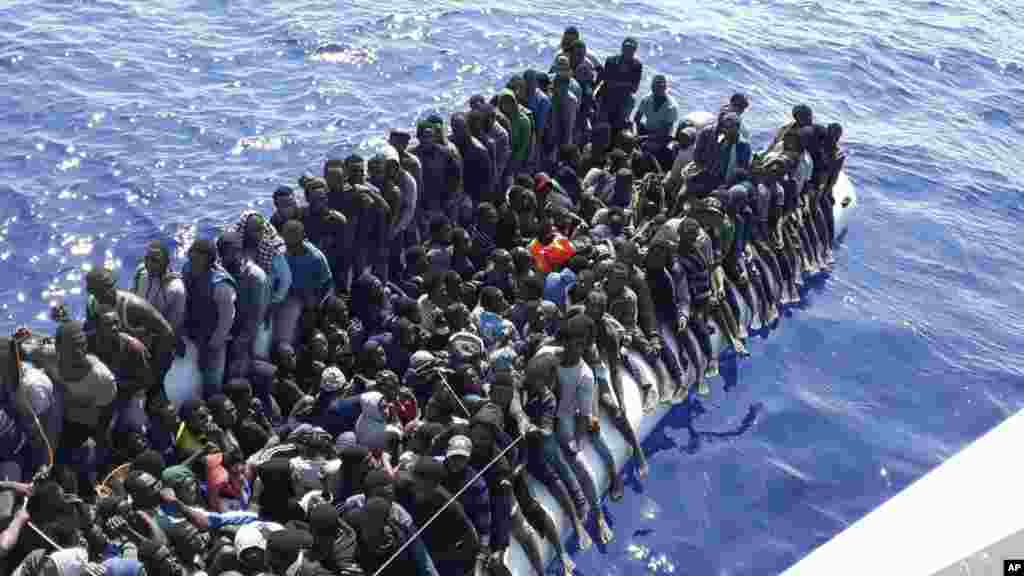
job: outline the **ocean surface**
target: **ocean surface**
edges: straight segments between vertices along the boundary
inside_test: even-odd
[[[105,262],[121,267],[124,286],[149,239],[173,239],[180,257],[187,245],[253,205],[269,211],[271,190],[354,150],[371,151],[391,127],[408,127],[429,111],[451,112],[476,92],[490,93],[516,70],[550,65],[564,25],[577,24],[592,51],[610,56],[627,34],[639,38],[647,88],[654,72],[668,75],[674,96],[686,110],[716,109],[732,91],[746,90],[753,103],[744,118],[759,146],[798,101],[812,104],[817,118],[844,124],[848,171],[862,202],[830,279],[813,287],[804,306],[794,310],[768,338],[751,341],[752,359],[723,367],[733,386],[725,392],[720,380],[693,429],[727,434],[694,438],[680,418],[671,418],[647,442],[653,472],[644,486],[631,482],[625,500],[608,507],[618,537],[610,546],[576,555],[580,575],[756,575],[778,573],[1024,405],[1024,179],[1020,152],[1024,147],[1024,12],[1016,2],[855,0],[848,2],[733,0],[701,2],[667,0],[554,2],[511,0],[482,6],[467,2],[186,0],[120,1],[5,0],[0,5],[0,330],[9,331],[21,323],[52,331],[46,310],[60,299],[81,315],[84,270]],[[763,406],[749,430],[730,436],[756,402]]]

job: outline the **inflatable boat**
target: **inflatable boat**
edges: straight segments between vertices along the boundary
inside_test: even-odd
[[[684,398],[693,393],[697,374],[692,364],[686,371],[681,382],[672,382],[663,363],[652,365],[640,354],[628,351],[629,361],[638,369],[633,372],[657,388],[661,401],[654,410],[644,413],[640,386],[627,369],[622,375],[625,410],[641,441],[645,440],[673,408],[672,398]],[[857,194],[845,172],[840,172],[833,188],[836,242],[844,237],[852,215],[858,204]],[[532,493],[555,521],[565,543],[573,536],[573,526],[570,518],[543,484],[531,476],[526,480]],[[617,430],[608,413],[602,408],[600,432],[614,455],[616,467],[621,471],[631,460],[631,451],[624,437]],[[582,451],[583,464],[597,494],[607,495],[611,483],[602,459],[588,441]],[[514,537],[505,557],[506,566],[514,576],[527,576],[535,574],[522,543]],[[747,327],[759,325],[758,310],[751,310],[741,298],[736,298],[740,314],[737,320]],[[714,354],[721,355],[732,347],[722,336],[722,331],[713,323],[715,330],[711,338]],[[550,567],[555,558],[555,547],[543,539],[540,544],[545,565]],[[674,352],[678,350],[677,342],[668,341]],[[669,334],[675,329],[666,327]]]
[[[633,370],[622,371],[625,410],[641,441],[648,437],[677,402],[686,400],[693,391],[699,367],[689,366],[680,382],[673,381],[662,362],[652,365],[641,354],[626,352]],[[177,407],[186,399],[201,397],[200,375],[197,366],[197,349],[189,341],[185,357],[176,359],[164,382],[165,390],[170,401]],[[852,215],[858,204],[856,192],[844,171],[839,173],[833,186],[835,234],[837,243],[843,238]],[[555,521],[565,542],[573,533],[571,520],[544,485],[532,477],[528,477],[528,485],[532,493]],[[601,410],[601,434],[614,455],[617,469],[624,469],[631,457],[631,451],[625,439],[616,429],[607,412]],[[597,494],[607,495],[610,483],[604,463],[589,441],[583,448],[583,465]],[[535,574],[522,543],[514,538],[504,557],[506,567],[516,576]],[[734,292],[731,299],[739,307],[737,321],[749,328],[769,324],[758,317],[759,301],[752,310],[743,298]],[[655,387],[661,400],[653,410],[644,413],[641,392],[636,376]],[[711,341],[713,353],[719,356],[732,347],[722,337],[723,331],[710,319],[713,330]],[[716,116],[706,111],[689,114],[684,121],[695,127],[700,128],[714,121]],[[258,337],[257,356],[269,357],[270,340],[269,329],[264,328]],[[555,555],[554,546],[543,540],[541,546],[545,564],[549,566]],[[665,338],[666,342],[677,354],[679,344],[672,338]],[[674,334],[674,327],[662,327],[662,334]],[[772,278],[774,282],[779,285],[779,278]],[[728,290],[735,292],[735,287],[728,286]]]

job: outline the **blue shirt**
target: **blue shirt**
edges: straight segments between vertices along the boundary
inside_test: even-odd
[[[541,130],[546,128],[548,115],[551,108],[550,98],[538,88],[528,97],[527,106],[533,114],[535,123],[536,129]]]

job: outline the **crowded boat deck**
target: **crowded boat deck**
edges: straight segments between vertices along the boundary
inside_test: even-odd
[[[715,112],[690,110],[672,94],[668,77],[644,71],[634,38],[624,38],[619,54],[602,59],[589,52],[577,28],[568,27],[551,68],[514,75],[494,95],[474,95],[462,111],[422,118],[412,131],[393,129],[380,149],[351,152],[269,191],[273,212],[244,211],[211,236],[194,240],[180,264],[168,239],[154,240],[128,278],[99,267],[86,274],[84,318],[55,306],[52,336],[22,328],[5,340],[0,428],[0,572],[19,576],[101,574],[124,576],[397,575],[573,574],[572,545],[581,550],[616,538],[603,503],[623,498],[626,474],[642,482],[649,472],[642,441],[674,406],[689,406],[722,392],[718,361],[724,352],[746,360],[751,332],[771,331],[801,299],[804,283],[830,271],[858,198],[846,175],[839,123],[821,123],[807,103],[795,102],[771,140],[755,150],[743,121],[758,108],[743,92],[724,96]]]

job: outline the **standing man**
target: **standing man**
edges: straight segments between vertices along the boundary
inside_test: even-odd
[[[620,55],[609,57],[597,80],[604,85],[600,89],[599,102],[601,120],[612,125],[613,133],[621,130],[626,127],[634,104],[634,95],[637,91],[643,74],[642,62],[635,58],[638,43],[633,37],[628,37],[623,41]]]
[[[224,267],[237,283],[237,291],[236,314],[231,331],[232,344],[231,349],[231,377],[240,377],[248,374],[249,363],[256,357],[255,345],[259,328],[266,316],[270,298],[270,283],[268,275],[244,253],[242,236],[238,232],[230,231],[218,238],[218,251]]]
[[[199,353],[198,366],[202,376],[205,398],[220,393],[223,385],[226,366],[227,348],[236,314],[235,306],[238,293],[236,280],[222,267],[217,258],[217,250],[213,241],[205,239],[195,240],[189,250],[189,259],[184,268],[187,293],[185,332],[196,345]]]

